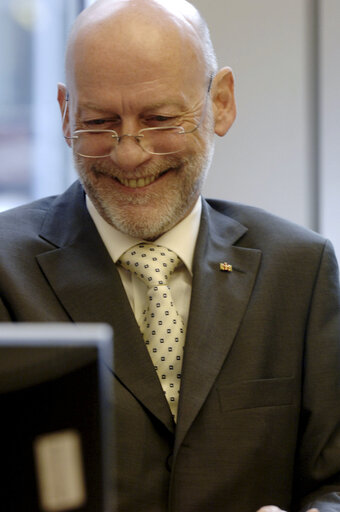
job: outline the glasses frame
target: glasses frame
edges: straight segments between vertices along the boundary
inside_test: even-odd
[[[198,129],[202,122],[206,112],[207,99],[210,92],[213,79],[212,73],[209,78],[209,83],[205,97],[205,101],[199,122],[190,130],[186,130],[181,126],[152,127],[139,130],[137,134],[124,134],[120,135],[114,130],[105,129],[101,130],[92,129],[86,130],[81,129],[75,130],[71,136],[63,136],[67,140],[74,140],[78,139],[78,134],[85,133],[112,133],[112,139],[117,140],[117,145],[112,147],[112,148],[109,154],[96,156],[92,155],[87,155],[77,152],[76,154],[85,158],[105,158],[111,155],[112,151],[117,147],[121,140],[125,137],[130,137],[134,138],[141,148],[146,153],[160,156],[178,153],[183,150],[180,149],[176,151],[159,153],[151,151],[143,147],[140,141],[144,137],[143,132],[147,132],[167,130],[177,130],[179,135],[184,135],[193,133]],[[65,106],[62,118],[62,122],[64,123],[69,100],[69,94],[67,91],[65,101]]]

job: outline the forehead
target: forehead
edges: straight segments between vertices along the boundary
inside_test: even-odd
[[[100,90],[104,93],[110,89],[123,89],[127,96],[130,93],[134,94],[137,88],[141,90],[140,94],[151,92],[163,96],[167,89],[180,91],[185,89],[192,90],[195,83],[204,82],[204,61],[199,42],[196,37],[195,32],[190,25],[161,18],[157,24],[153,17],[137,16],[127,17],[127,12],[121,15],[87,24],[77,34],[68,55],[68,79],[70,87],[74,86],[77,91],[84,90]]]
[[[165,113],[177,115],[186,112],[195,106],[192,90],[183,89],[178,85],[170,88],[165,86],[161,83],[153,82],[155,83],[136,83],[132,87],[115,85],[109,88],[102,87],[98,88],[80,87],[77,92],[77,96],[73,106],[79,114],[89,114],[92,112],[106,114],[131,115],[153,113]]]

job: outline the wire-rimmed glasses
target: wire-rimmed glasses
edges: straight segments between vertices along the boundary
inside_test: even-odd
[[[184,135],[193,133],[199,128],[205,113],[207,100],[206,98],[200,121],[190,130],[186,130],[181,126],[167,126],[143,128],[136,134],[125,134],[119,135],[116,131],[107,129],[99,130],[92,129],[88,130],[84,130],[80,129],[73,132],[72,136],[65,136],[65,138],[72,141],[72,146],[76,154],[83,157],[90,158],[95,158],[108,157],[124,137],[130,137],[134,138],[141,148],[148,153],[156,155],[166,155],[178,153],[184,149],[185,145],[185,139]],[[211,75],[207,92],[209,94],[213,77]],[[67,102],[66,103],[63,118],[66,116]]]

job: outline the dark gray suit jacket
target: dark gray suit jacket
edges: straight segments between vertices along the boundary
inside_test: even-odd
[[[118,512],[254,512],[262,505],[275,504],[284,509],[295,510],[315,503],[323,511],[340,510],[340,501],[336,492],[340,490],[340,308],[337,266],[332,249],[320,236],[257,209],[220,201],[204,202],[201,225],[195,254],[192,296],[186,343],[178,423],[174,427],[169,410],[117,272],[85,208],[83,191],[78,183],[59,197],[45,199],[0,215],[0,320],[5,321],[47,321],[106,322],[113,326],[115,335],[115,358],[112,380],[115,386],[115,490]],[[220,272],[219,263],[225,261],[233,265],[233,272]]]

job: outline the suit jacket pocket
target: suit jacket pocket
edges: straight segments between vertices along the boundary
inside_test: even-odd
[[[227,410],[252,409],[262,407],[267,407],[289,405],[293,402],[294,388],[295,379],[292,377],[287,377],[283,378],[277,378],[254,380],[246,381],[217,388],[221,410]]]

